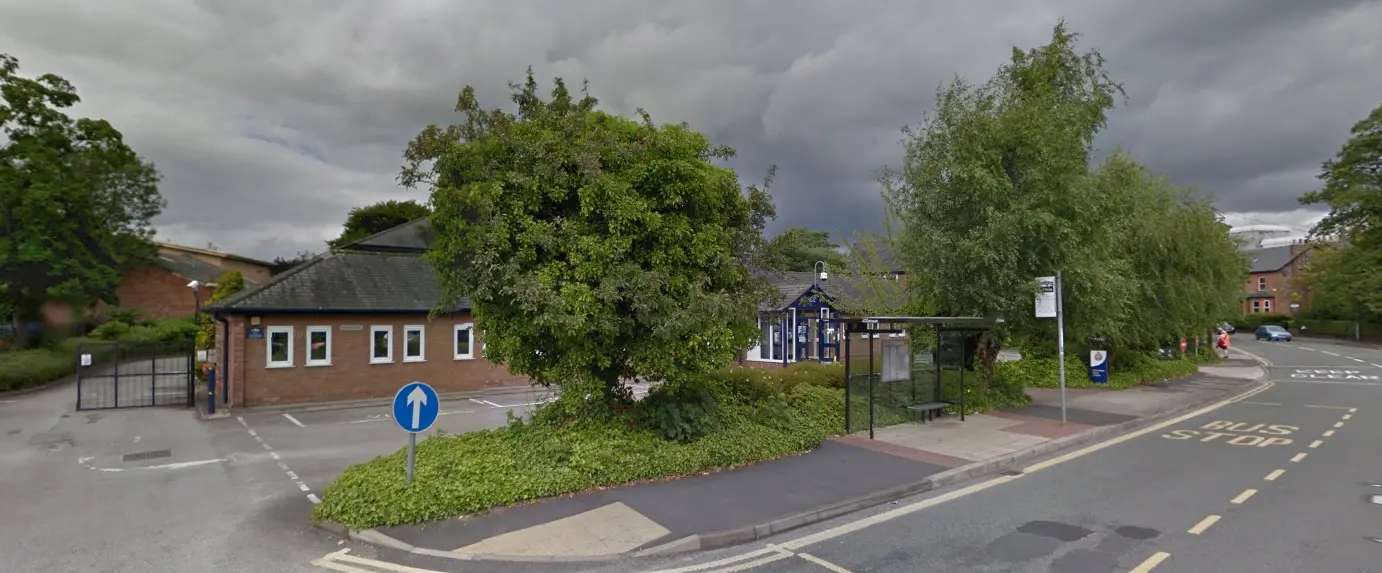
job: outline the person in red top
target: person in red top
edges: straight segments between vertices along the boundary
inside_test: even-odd
[[[1225,330],[1221,329],[1218,332],[1218,337],[1216,342],[1216,346],[1220,351],[1221,358],[1228,358],[1228,352],[1230,345],[1230,336]]]

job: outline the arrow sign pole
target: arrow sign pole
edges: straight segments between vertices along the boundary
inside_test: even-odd
[[[403,386],[395,395],[392,407],[392,417],[399,427],[409,434],[407,464],[407,480],[412,483],[414,472],[416,449],[416,433],[425,431],[434,424],[439,413],[439,398],[431,387],[421,382],[413,382]]]

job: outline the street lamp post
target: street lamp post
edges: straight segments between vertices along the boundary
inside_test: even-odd
[[[826,263],[823,261],[817,261],[813,266],[813,272],[817,273],[813,276],[813,286],[818,285],[819,281],[828,280],[828,274],[826,270]],[[816,269],[819,269],[818,273]]]

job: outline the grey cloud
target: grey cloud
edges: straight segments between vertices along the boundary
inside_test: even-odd
[[[320,241],[336,234],[347,209],[381,199],[421,197],[394,184],[405,143],[426,123],[450,123],[457,90],[473,84],[486,105],[508,105],[506,82],[519,80],[528,64],[544,82],[559,74],[574,88],[585,77],[607,110],[627,114],[644,107],[658,121],[685,121],[741,152],[730,164],[747,183],[759,181],[770,163],[780,166],[773,191],[780,215],[774,229],[798,224],[842,233],[879,229],[882,210],[874,173],[901,160],[900,126],[921,121],[938,85],[958,73],[980,82],[1008,57],[1010,47],[1039,45],[1061,16],[1109,58],[1111,72],[1129,89],[1129,105],[1114,112],[1100,148],[1126,147],[1153,168],[1216,193],[1222,209],[1291,215],[1297,194],[1312,187],[1319,163],[1337,150],[1351,124],[1380,102],[1382,76],[1365,72],[1382,64],[1375,23],[1382,20],[1382,5],[1366,2],[1262,0],[1134,2],[1089,0],[933,2],[890,0],[862,4],[823,0],[724,3],[621,0],[594,2],[480,2],[336,0],[265,1],[89,0],[0,0],[0,42],[30,73],[55,72],[75,82],[85,99],[80,113],[111,119],[163,172],[169,211],[157,222],[169,238],[267,257],[322,247]]]

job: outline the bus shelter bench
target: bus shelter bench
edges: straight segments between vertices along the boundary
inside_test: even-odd
[[[921,413],[921,420],[923,423],[928,420],[934,420],[938,413],[951,404],[943,402],[931,402],[907,406],[907,409]]]

